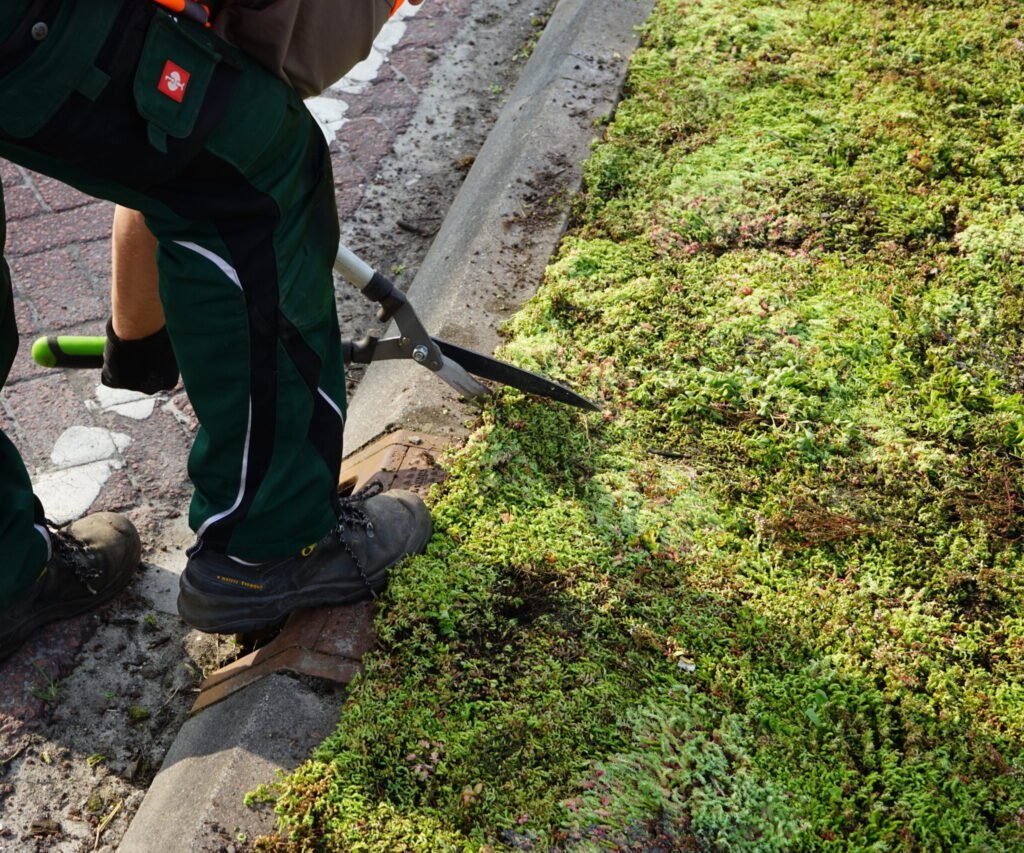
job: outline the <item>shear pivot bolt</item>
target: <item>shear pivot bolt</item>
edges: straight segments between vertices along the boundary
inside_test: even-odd
[[[427,347],[421,344],[414,347],[411,353],[413,359],[418,363],[422,363],[426,361],[429,355],[429,351]]]

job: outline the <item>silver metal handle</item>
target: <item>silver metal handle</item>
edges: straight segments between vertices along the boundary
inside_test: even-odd
[[[374,276],[374,269],[356,255],[343,244],[339,244],[334,265],[334,269],[347,280],[361,290],[365,288]]]

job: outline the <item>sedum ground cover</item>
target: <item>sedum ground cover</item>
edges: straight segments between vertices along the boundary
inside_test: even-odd
[[[859,2],[827,0],[662,0],[633,61],[625,100],[589,162],[571,230],[538,295],[512,324],[505,356],[565,378],[604,403],[605,415],[585,415],[507,393],[488,409],[435,502],[437,532],[429,552],[398,570],[378,619],[381,647],[350,696],[337,732],[279,791],[278,807],[294,849],[416,850],[1023,850],[1024,844],[1024,11],[1011,2]]]

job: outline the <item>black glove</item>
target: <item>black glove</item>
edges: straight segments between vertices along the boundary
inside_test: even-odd
[[[113,329],[112,320],[108,320],[106,328],[106,340],[101,378],[102,383],[109,387],[133,390],[148,394],[173,388],[178,382],[179,370],[165,326],[144,339],[125,341],[117,337]]]

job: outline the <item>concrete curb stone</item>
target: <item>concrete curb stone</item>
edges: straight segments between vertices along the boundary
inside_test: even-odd
[[[189,720],[180,730],[142,804],[119,847],[120,853],[197,853],[243,844],[255,834],[274,832],[273,808],[247,808],[243,801],[246,794],[260,784],[273,781],[278,767],[295,767],[308,757],[310,743],[318,743],[334,729],[338,715],[337,697],[319,695],[291,677],[275,674],[264,678]]]

